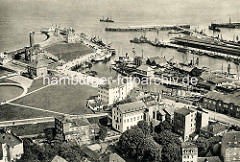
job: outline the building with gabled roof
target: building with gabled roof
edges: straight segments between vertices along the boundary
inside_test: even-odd
[[[24,152],[23,145],[23,141],[9,130],[1,130],[0,135],[0,160],[1,162],[5,162],[16,161],[16,160],[21,158],[21,156]]]
[[[86,141],[90,140],[93,136],[95,136],[98,131],[99,131],[99,127],[95,124],[90,124],[88,120],[86,118],[82,117],[61,116],[60,116],[55,118],[55,124],[56,134],[60,134],[63,135],[64,139],[65,140],[70,141],[68,140],[73,140]]]
[[[200,135],[204,137],[209,138],[215,136],[223,136],[228,130],[229,126],[223,124],[219,122],[209,122],[209,125],[200,129]]]
[[[120,105],[117,106],[112,109],[112,127],[116,130],[120,132],[123,132],[127,130],[136,125],[137,125],[138,121],[145,120],[145,121],[149,121],[149,115],[148,117],[147,106],[142,102],[144,101],[136,101],[134,102],[128,103]]]

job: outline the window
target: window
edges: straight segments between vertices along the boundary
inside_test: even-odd
[[[129,123],[129,119],[127,119],[127,123]]]
[[[130,120],[132,123],[133,119],[133,118],[131,118]]]
[[[137,120],[139,120],[139,116],[138,115]]]
[[[124,123],[126,123],[126,119],[124,119]]]
[[[136,117],[134,117],[134,121],[136,121]]]

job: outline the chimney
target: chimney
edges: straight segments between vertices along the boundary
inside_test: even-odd
[[[33,47],[34,45],[34,36],[35,32],[31,32],[29,35],[30,39],[30,47]]]

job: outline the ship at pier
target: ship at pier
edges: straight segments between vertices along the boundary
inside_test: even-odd
[[[148,41],[147,37],[142,35],[142,36],[138,38],[139,37],[136,37],[129,41],[132,43],[147,43]]]

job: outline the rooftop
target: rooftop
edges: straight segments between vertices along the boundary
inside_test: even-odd
[[[112,154],[108,155],[100,160],[102,162],[127,162],[125,160],[116,153],[110,153]]]
[[[60,117],[55,117],[64,124],[69,123],[73,124],[72,125],[72,127],[77,126],[85,126],[89,125],[89,123],[87,119],[83,117],[77,117],[63,116],[58,116]]]
[[[176,107],[168,106],[167,105],[164,109],[165,112],[170,115],[174,115],[174,113],[176,109]]]
[[[50,162],[67,162],[65,159],[57,155],[56,155],[52,161]]]
[[[214,156],[210,157],[198,157],[198,161],[196,162],[222,162],[218,156]]]
[[[92,150],[87,147],[84,147],[82,150],[87,156],[94,160],[99,160],[100,158],[100,154],[97,152]]]
[[[231,82],[231,80],[230,79],[221,77],[216,75],[209,72],[203,72],[200,77],[204,80],[210,82],[216,83],[217,84],[227,82]]]
[[[131,112],[142,110],[146,108],[146,105],[142,102],[144,101],[137,101],[135,102],[128,103],[120,105],[119,104],[119,108],[122,113],[126,113]]]
[[[182,148],[196,148],[198,147],[194,144],[190,142],[184,142],[180,145],[182,145]]]
[[[210,122],[208,126],[205,128],[202,129],[209,131],[210,133],[217,134],[224,131],[228,129],[228,126],[222,124],[218,122]]]
[[[175,113],[181,114],[181,115],[185,116],[193,112],[194,112],[194,111],[184,107],[176,110],[175,109]]]
[[[22,140],[18,137],[12,133],[5,132],[1,132],[0,137],[0,143],[3,144],[7,144],[12,147],[13,147],[22,143]]]
[[[94,145],[89,145],[88,148],[94,151],[99,151],[101,148],[102,147],[98,144],[92,144]]]
[[[207,93],[206,97],[209,98],[217,100],[220,100],[226,103],[232,103],[236,105],[240,105],[240,101],[239,99],[240,95],[240,91],[236,91],[235,93],[225,94],[214,91],[211,91]]]

